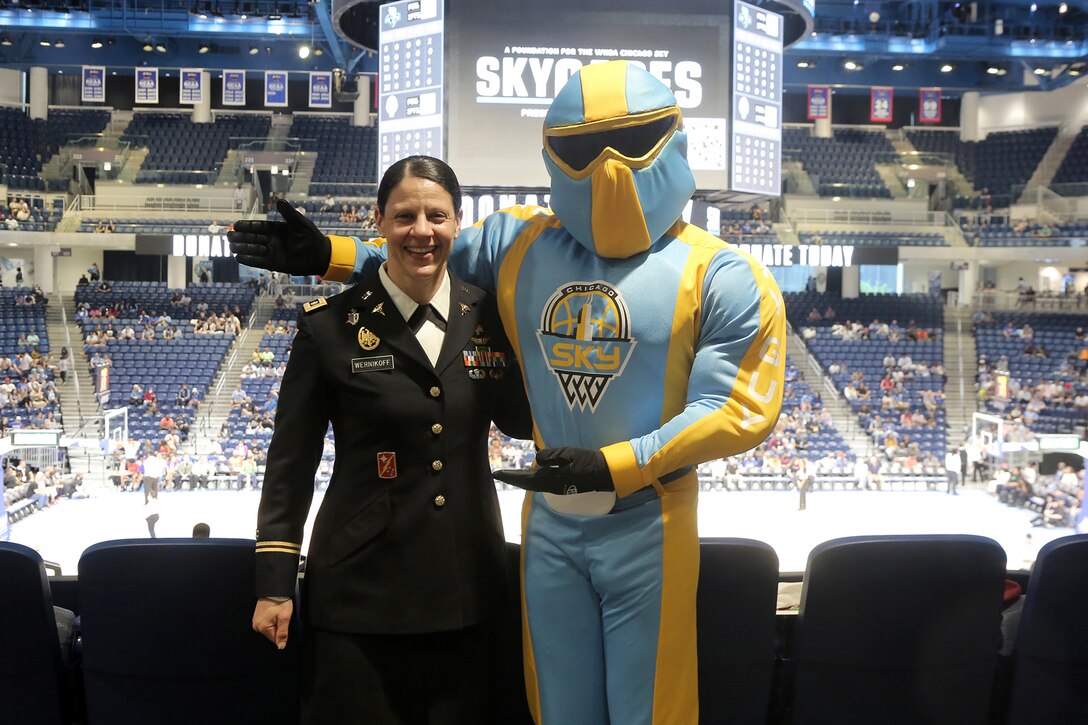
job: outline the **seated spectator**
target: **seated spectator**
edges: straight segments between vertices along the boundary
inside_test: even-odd
[[[94,233],[113,233],[115,230],[115,225],[112,219],[103,220],[98,223],[94,229]]]
[[[142,402],[145,408],[149,410],[153,409],[157,410],[157,397],[152,386],[148,386],[143,393]]]
[[[77,287],[85,287],[89,285],[89,281],[86,275],[82,274],[77,282]]]

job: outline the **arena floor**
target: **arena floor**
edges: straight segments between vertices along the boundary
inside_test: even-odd
[[[939,492],[817,492],[808,494],[807,511],[797,511],[798,499],[794,492],[704,492],[700,495],[699,526],[701,536],[731,536],[757,539],[769,543],[777,551],[782,572],[803,571],[809,551],[820,542],[839,537],[866,534],[918,533],[968,533],[992,537],[1006,549],[1010,569],[1023,568],[1025,560],[1033,561],[1038,548],[1052,539],[1073,533],[1072,529],[1049,529],[1030,526],[1035,512],[1003,506],[982,490],[968,488],[955,497]],[[60,563],[63,574],[76,574],[79,556],[88,545],[108,539],[147,537],[142,493],[123,493],[110,490],[87,499],[64,500],[13,525],[11,540],[36,548],[46,560]],[[211,525],[212,536],[253,538],[259,492],[251,491],[162,492],[157,536],[190,536],[193,524],[202,521]],[[519,540],[521,491],[507,490],[498,492],[508,539]]]

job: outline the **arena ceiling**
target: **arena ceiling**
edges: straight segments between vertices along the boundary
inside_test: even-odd
[[[54,72],[73,72],[84,63],[119,68],[144,66],[252,69],[375,71],[378,2],[365,0],[45,0],[0,0],[0,66],[23,69],[42,65]],[[1088,0],[1017,2],[990,0],[972,3],[923,0],[872,2],[865,0],[815,0],[815,16],[787,53],[786,88],[800,89],[809,84],[830,84],[846,91],[880,85],[902,88],[940,86],[949,97],[970,89],[991,92],[1053,88],[1088,78]],[[660,12],[670,5],[662,0],[628,0],[622,4],[629,11],[641,1],[648,11]],[[807,4],[808,0],[762,0],[780,9]],[[702,5],[723,9],[724,0],[702,0]],[[303,44],[313,50],[307,58],[298,57]]]

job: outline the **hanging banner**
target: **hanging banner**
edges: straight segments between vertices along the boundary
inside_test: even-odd
[[[135,95],[134,102],[146,104],[158,104],[159,100],[159,68],[135,68]]]
[[[312,108],[332,108],[332,72],[309,72],[309,106]]]
[[[940,123],[942,119],[942,100],[940,88],[920,88],[919,111],[919,122],[924,123]]]
[[[808,120],[829,119],[830,115],[830,98],[831,92],[829,86],[813,86],[811,84],[808,88],[808,95],[807,116]]]
[[[227,106],[244,106],[246,103],[246,88],[245,83],[246,75],[244,70],[223,70],[222,93],[222,105]]]
[[[265,71],[265,101],[264,105],[267,107],[284,107],[288,106],[288,73],[285,71]]]
[[[204,103],[204,86],[203,69],[182,68],[180,71],[180,95],[179,102],[183,104],[195,105]]]
[[[889,123],[893,120],[892,106],[893,92],[893,88],[889,87],[871,87],[870,119],[872,122]]]
[[[104,102],[105,98],[104,90],[105,84],[105,66],[82,66],[81,102]]]

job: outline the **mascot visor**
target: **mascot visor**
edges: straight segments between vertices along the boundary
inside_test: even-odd
[[[682,123],[682,115],[677,105],[645,112],[568,126],[544,129],[544,147],[547,154],[561,171],[572,179],[580,180],[592,175],[593,171],[607,160],[614,159],[633,169],[645,168],[653,162]]]

